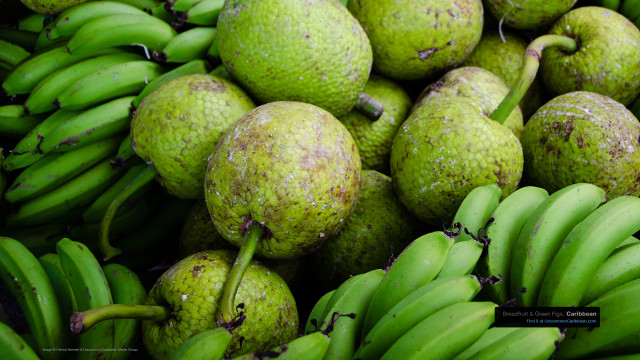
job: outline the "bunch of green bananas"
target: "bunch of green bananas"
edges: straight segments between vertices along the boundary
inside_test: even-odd
[[[73,312],[110,304],[142,304],[146,299],[147,293],[137,275],[131,269],[119,264],[101,265],[90,250],[81,243],[64,238],[56,243],[56,251],[37,257],[18,240],[0,236],[0,280],[6,285],[21,307],[31,332],[19,335],[9,325],[0,321],[0,349],[4,358],[15,359],[27,359],[98,358],[127,359],[140,343],[140,324],[139,320],[120,319],[102,323],[83,335],[71,334],[69,319]]]
[[[593,0],[589,2],[589,3],[595,6],[599,6],[607,8],[618,12],[628,18],[632,22],[636,25],[636,27],[640,28],[640,2],[636,0]]]

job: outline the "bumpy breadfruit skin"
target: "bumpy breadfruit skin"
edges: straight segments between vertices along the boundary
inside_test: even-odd
[[[207,158],[224,130],[247,111],[255,107],[253,102],[244,91],[228,79],[208,74],[193,74],[174,79],[159,87],[143,99],[132,118],[130,131],[132,146],[138,156],[154,166],[158,173],[157,179],[170,194],[185,199],[204,199],[203,182],[207,165]]]
[[[25,6],[35,12],[43,14],[57,14],[71,7],[90,1],[91,0],[25,0],[20,0]]]
[[[435,98],[415,110],[399,130],[394,139],[391,154],[391,175],[398,198],[412,213],[431,226],[440,227],[451,223],[457,209],[466,195],[475,187],[490,184],[497,184],[502,190],[502,199],[517,189],[522,176],[523,164],[522,148],[518,139],[508,128],[490,119],[485,115],[486,111],[478,101],[467,97],[450,97]]]
[[[339,231],[355,206],[361,184],[361,161],[355,142],[343,124],[327,111],[307,103],[283,101],[264,104],[250,111],[229,127],[219,140],[210,158],[204,185],[207,205],[218,233],[239,247],[243,242],[247,226],[252,221],[257,221],[267,229],[256,250],[258,256],[269,258],[289,258],[307,254],[317,249],[326,239]]]
[[[218,19],[216,41],[221,61],[231,76],[259,103],[278,101],[298,101],[314,104],[330,112],[337,117],[347,114],[354,106],[358,95],[367,81],[373,62],[371,47],[366,34],[358,22],[345,7],[336,1],[321,0],[313,1],[267,0],[228,0],[222,10]]]
[[[594,184],[604,189],[609,199],[624,195],[640,196],[640,124],[630,111],[621,104],[606,96],[595,93],[582,91],[564,94],[553,99],[543,106],[534,114],[526,125],[521,138],[525,160],[525,172],[533,183],[552,192],[574,183],[585,182]]]
[[[533,29],[545,26],[550,24],[573,7],[577,0],[540,0],[536,1],[528,0],[484,0],[486,10],[496,19],[501,21],[508,26],[517,29]]]
[[[153,359],[168,359],[184,341],[202,331],[216,327],[218,305],[222,294],[222,289],[236,257],[236,253],[228,250],[209,250],[192,254],[175,264],[160,277],[149,292],[147,304],[153,305],[170,306],[172,310],[171,319],[161,322],[142,321],[143,343]],[[244,275],[236,296],[236,304],[244,303],[245,321],[234,331],[229,349],[241,349],[233,356],[259,351],[265,351],[282,343],[286,343],[297,337],[299,319],[295,300],[285,282],[274,272],[257,262],[252,260]]]

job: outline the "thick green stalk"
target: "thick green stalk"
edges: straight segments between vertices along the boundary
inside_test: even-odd
[[[356,103],[354,109],[369,119],[369,120],[374,121],[380,118],[384,110],[383,105],[375,99],[369,95],[361,91],[358,95]]]
[[[543,50],[552,47],[557,47],[567,52],[572,53],[578,50],[578,45],[576,39],[561,35],[544,35],[537,38],[530,43],[525,51],[523,62],[523,67],[518,78],[511,87],[510,91],[495,110],[491,113],[490,118],[495,121],[501,124],[505,121],[518,104],[536,77],[540,62]]]
[[[70,322],[71,331],[75,333],[80,333],[85,332],[99,322],[112,319],[134,319],[156,321],[167,321],[171,315],[171,311],[169,307],[161,306],[143,305],[111,304],[93,308],[82,312],[76,312],[72,314]]]
[[[257,221],[251,221],[247,229],[243,243],[226,281],[224,285],[219,307],[219,318],[226,323],[231,323],[234,319],[234,305],[236,294],[243,276],[251,261],[254,253],[261,238],[264,233],[264,229]]]

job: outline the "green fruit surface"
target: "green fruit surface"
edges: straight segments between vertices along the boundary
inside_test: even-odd
[[[339,119],[349,131],[356,142],[361,159],[363,169],[372,169],[389,174],[389,157],[393,137],[408,115],[412,102],[406,91],[394,81],[372,74],[364,89],[365,93],[371,96],[383,105],[384,111],[379,119],[372,121],[358,111],[354,110]]]
[[[562,16],[549,30],[549,34],[565,35],[575,39],[580,47],[573,53],[551,48],[544,50],[540,62],[540,74],[544,83],[553,96],[575,91],[587,91],[596,92],[610,97],[626,106],[630,104],[640,93],[640,30],[625,17],[614,11],[601,7],[588,6],[574,9]]]
[[[416,237],[414,231],[417,220],[400,202],[395,194],[390,177],[374,170],[363,170],[361,189],[355,209],[347,221],[345,227],[335,236],[326,241],[322,247],[310,255],[319,282],[327,291],[337,287],[351,276],[364,273],[371,270],[384,268],[392,253],[388,247],[393,247],[393,253],[398,254]]]
[[[430,225],[439,227],[451,223],[457,209],[466,195],[475,187],[496,183],[502,190],[502,199],[516,189],[522,176],[523,162],[522,149],[517,137],[506,127],[490,119],[484,114],[485,110],[481,103],[470,98],[457,96],[436,98],[417,108],[404,123],[394,139],[391,155],[391,175],[398,198],[411,212]]]
[[[584,182],[594,184],[604,189],[609,199],[624,195],[640,196],[640,123],[623,105],[606,96],[589,92],[573,92],[556,97],[543,106],[534,114],[526,125],[521,138],[525,160],[525,172],[532,182],[546,189],[551,193],[571,184]]]
[[[204,185],[207,205],[213,221],[219,233],[229,241],[238,246],[243,243],[246,227],[252,221],[256,221],[266,228],[266,234],[260,241],[256,250],[257,255],[268,258],[289,258],[307,254],[317,249],[326,239],[339,231],[355,206],[361,184],[361,161],[355,142],[343,124],[328,112],[314,105],[298,102],[283,102],[266,103],[250,111],[228,128],[219,141],[210,157]]]
[[[437,81],[431,84],[422,92],[414,103],[412,111],[435,98],[453,96],[462,96],[471,98],[481,103],[484,109],[484,114],[488,116],[501,102],[510,90],[503,80],[488,70],[479,67],[468,66],[464,67],[459,67],[449,71],[441,78]],[[521,134],[524,126],[522,113],[519,106],[516,107],[504,122],[503,125],[513,132],[518,138]]]
[[[90,1],[91,0],[20,0],[24,6],[37,13],[46,14],[57,14],[71,7]]]
[[[161,322],[142,321],[142,327],[144,345],[153,359],[168,359],[182,343],[192,336],[205,330],[216,327],[217,313],[223,285],[236,258],[236,253],[228,250],[214,250],[195,253],[183,259],[166,271],[157,281],[149,292],[147,304],[155,305],[170,306],[173,314],[169,320]],[[298,325],[298,315],[295,300],[285,282],[274,272],[256,262],[252,262],[247,269],[240,284],[235,300],[236,305],[244,303],[245,321],[234,331],[229,350],[240,349],[235,355],[267,350],[279,344],[288,342],[297,337]]]
[[[572,8],[576,4],[577,0],[485,0],[484,4],[488,12],[493,15],[495,19],[502,21],[504,25],[517,29],[535,29],[550,24]]]
[[[259,103],[287,100],[305,102],[319,106],[338,117],[347,114],[355,105],[358,93],[365,87],[372,65],[372,50],[364,30],[344,6],[336,1],[260,0],[228,0],[222,10],[218,19],[216,40],[220,58],[231,76]]]
[[[255,106],[251,99],[236,85],[227,79],[207,74],[194,74],[177,78],[164,84],[145,97],[136,110],[131,122],[131,141],[136,154],[149,163],[153,163],[158,173],[158,180],[171,194],[181,198],[192,199],[204,198],[203,184],[207,163],[207,159],[221,134],[229,125]]]
[[[481,0],[465,0],[454,2],[446,0],[349,0],[347,7],[363,26],[371,43],[373,51],[373,68],[378,74],[394,79],[414,79],[438,76],[443,72],[460,64],[469,54],[480,40],[483,26],[483,9]]]

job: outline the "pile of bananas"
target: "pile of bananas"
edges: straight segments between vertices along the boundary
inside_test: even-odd
[[[126,359],[141,341],[139,320],[121,319],[103,322],[82,335],[73,336],[69,326],[69,319],[72,313],[110,304],[142,304],[146,299],[147,293],[136,273],[123,265],[112,263],[102,266],[84,244],[65,238],[56,243],[56,251],[37,257],[17,240],[0,236],[0,279],[6,285],[24,313],[30,332],[19,335],[9,326],[4,318],[0,322],[0,350],[4,359],[58,359],[74,357],[78,348],[93,349],[92,356],[106,351],[115,359]]]

